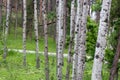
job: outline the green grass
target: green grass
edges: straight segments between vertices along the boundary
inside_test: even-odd
[[[22,38],[14,39],[14,38],[10,36],[9,40],[7,40],[8,44],[7,42],[8,48],[13,49],[22,49],[23,45],[22,47]],[[48,44],[48,48],[49,52],[55,52],[56,50],[56,46],[55,41],[54,41],[50,38],[49,37]],[[36,47],[35,43],[35,42],[36,41],[32,40],[27,39],[26,44],[26,49],[29,50],[35,50],[35,45]],[[44,51],[44,39],[40,39],[39,42],[39,49],[40,51]]]
[[[0,56],[0,80],[45,80],[45,76],[44,65],[45,60],[43,55],[40,55],[40,67],[39,71],[37,68],[36,70],[35,63],[36,65],[35,60],[35,54],[27,54],[27,65],[25,68],[22,64],[23,55],[21,53],[17,53],[17,52],[10,51],[8,54],[7,59],[5,62],[2,58],[2,53]],[[50,80],[57,80],[56,77],[56,58],[51,56],[49,56],[49,61],[50,65],[49,63],[50,71]],[[91,60],[90,62],[86,62],[86,64],[83,80],[91,80],[92,66],[93,62]],[[103,80],[108,80],[109,78],[109,69],[108,69],[106,64],[103,64],[103,69],[102,73],[103,77]],[[63,74],[63,80],[65,80],[66,69],[67,59],[64,59]]]
[[[17,32],[17,36],[15,39],[14,30],[12,27],[10,34],[8,34],[7,43],[7,47],[11,49],[23,49],[23,47],[22,43],[23,45],[22,40],[22,28],[18,27]],[[54,39],[50,37],[48,39],[48,51],[51,52],[56,52],[56,43]],[[33,36],[33,39],[31,40],[28,38],[26,42],[26,49],[29,50],[35,50],[36,47],[35,42],[35,40]],[[44,51],[44,37],[42,37],[38,36],[40,37],[39,40],[39,51]],[[1,42],[3,41],[0,41],[0,48],[3,48],[3,46]],[[64,52],[67,53],[67,49],[65,49]],[[34,34],[32,35],[34,36]]]
[[[22,58],[23,58],[22,54],[11,51],[10,51],[8,55],[7,59],[5,62],[2,58],[2,54],[0,57],[0,80],[45,80],[44,65],[45,60],[43,55],[40,56],[40,67],[39,71],[37,68],[36,70],[35,63],[36,65],[35,60],[35,54],[27,54],[27,65],[25,68],[22,64]],[[50,80],[56,80],[56,58],[51,56],[49,58],[50,76]],[[65,76],[65,70],[66,66],[65,64],[63,68],[63,74],[64,72],[63,76]],[[66,59],[64,59],[65,62],[64,63],[66,64]]]
[[[40,55],[41,64],[40,65],[40,70],[36,69],[35,64],[35,54],[27,54],[27,65],[25,68],[22,64],[23,55],[20,53],[15,52],[11,51],[10,51],[7,57],[7,59],[5,62],[2,58],[2,56],[3,52],[0,52],[0,80],[45,80],[45,75],[44,64],[45,60],[43,55]],[[11,28],[11,31],[9,35],[8,34],[7,43],[7,47],[11,49],[22,49],[22,28],[18,27],[17,32],[17,36],[15,40],[15,38],[13,28]],[[49,63],[50,71],[50,80],[57,80],[56,77],[56,57],[49,56],[49,61],[50,65]],[[93,63],[91,60],[90,62],[86,62],[86,64],[84,74],[83,80],[91,80],[91,76]],[[49,36],[48,41],[48,48],[49,52],[56,52],[56,44],[52,37],[51,39]],[[109,69],[107,68],[107,64],[103,64],[103,68],[102,75],[103,80],[108,80],[109,78]],[[35,50],[35,43],[34,39],[30,40],[31,39],[27,39],[26,44],[26,49],[29,50]],[[39,49],[40,51],[44,51],[44,38],[40,38],[39,41]],[[65,80],[66,68],[67,63],[67,59],[64,59],[63,74],[63,80]],[[1,38],[0,41],[0,50],[3,49],[3,46]],[[66,48],[64,52],[67,53],[67,49]],[[72,70],[72,67],[71,68]]]

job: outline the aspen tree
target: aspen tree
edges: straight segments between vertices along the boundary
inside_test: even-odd
[[[7,53],[7,38],[9,27],[10,14],[10,0],[7,0],[7,8],[6,12],[7,10],[6,15],[6,23],[4,36],[4,51],[3,58],[6,59]]]
[[[26,26],[27,18],[26,5],[26,0],[23,0],[23,54],[24,52],[23,59],[23,65],[26,66]]]
[[[35,35],[36,47],[36,68],[39,68],[40,66],[39,51],[39,44],[38,31],[38,21],[37,8],[37,0],[34,0],[34,27]]]
[[[102,5],[102,9],[100,15],[100,20],[98,34],[97,40],[95,53],[93,67],[91,80],[102,80],[102,73],[101,75],[102,68],[102,64],[104,57],[105,50],[106,46],[106,41],[108,29],[108,25],[109,19],[110,8],[111,2],[113,0],[103,0]]]
[[[59,4],[56,5],[58,10],[57,15],[57,26],[56,26],[58,30],[57,34],[58,32],[57,37],[58,35],[57,42],[58,40],[57,49],[57,80],[62,80],[62,73],[63,59],[63,54],[64,40],[64,29],[63,31],[64,27],[64,1],[62,0],[58,0],[57,3]]]
[[[46,9],[46,5],[45,0],[43,0],[42,3],[42,10],[43,20],[44,32],[44,36],[45,48],[44,52],[45,58],[45,70],[46,80],[49,80],[49,64],[48,51],[48,37],[47,33],[48,35],[47,29],[48,25],[47,27],[47,20]]]
[[[79,36],[79,32],[80,22],[82,17],[81,12],[82,14],[82,7],[81,9],[82,4],[82,0],[77,0],[77,9],[75,19],[76,17],[75,24],[75,32],[74,45],[74,51],[73,60],[72,73],[72,80],[77,80],[77,70],[78,56],[78,46]]]
[[[79,48],[78,51],[79,52],[78,55],[78,65],[77,69],[78,67],[77,72],[77,80],[82,80],[84,71],[85,63],[86,49],[86,45],[85,47],[86,41],[86,26],[87,22],[88,10],[88,0],[85,0],[81,3],[83,3],[83,6],[80,7],[83,9],[81,14],[82,16],[82,18],[80,22],[79,33],[79,41],[78,45],[79,43],[78,48]]]
[[[74,35],[75,21],[75,0],[72,0],[71,3],[71,14],[70,18],[71,16],[70,21],[70,40],[69,45],[68,56],[67,67],[66,76],[66,80],[69,80],[70,78],[70,68],[72,64],[72,60],[71,62],[72,58],[73,53],[72,55],[73,44],[74,42],[73,43],[74,39]]]

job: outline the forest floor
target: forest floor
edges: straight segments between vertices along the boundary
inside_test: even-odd
[[[0,80],[45,80],[45,59],[44,55],[40,55],[40,69],[36,69],[35,65],[36,65],[35,59],[36,61],[36,55],[34,54],[29,54],[29,53],[25,56],[27,56],[26,60],[27,58],[27,67],[23,66],[23,54],[21,54],[18,52],[12,51],[8,51],[8,53],[6,61],[2,58],[2,54],[0,51]],[[50,76],[50,80],[57,80],[56,77],[56,57],[54,56],[49,56],[49,66]],[[84,74],[84,76],[83,80],[91,80],[92,67],[93,61],[89,61],[87,62],[86,63]],[[108,80],[109,76],[109,69],[107,68],[107,64],[103,64],[103,68],[102,72],[103,80]],[[67,58],[64,58],[64,64],[62,69],[63,75],[63,80],[65,80],[66,70],[67,62]],[[71,67],[71,71],[72,69],[72,65]],[[71,75],[72,73],[72,71],[70,73]]]

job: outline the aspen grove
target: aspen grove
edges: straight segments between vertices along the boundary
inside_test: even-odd
[[[120,22],[120,5],[119,7],[120,0],[0,0],[0,69],[1,71],[0,76],[0,80],[120,80]]]

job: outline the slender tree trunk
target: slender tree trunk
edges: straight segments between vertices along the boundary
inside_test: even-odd
[[[37,0],[34,0],[34,27],[35,35],[36,47],[36,67],[37,69],[40,68],[40,64],[39,53],[39,44],[38,31],[38,19],[37,15],[38,17],[37,12]]]
[[[66,74],[66,80],[70,80],[70,68],[72,65],[72,60],[71,62],[72,58],[73,52],[72,54],[74,40],[74,35],[75,21],[75,0],[72,0],[71,3],[71,13],[70,26],[70,38],[69,47],[68,56],[67,67],[66,71],[67,69]]]
[[[77,67],[78,65],[77,66],[78,60],[78,46],[79,36],[79,32],[80,22],[82,17],[81,12],[82,14],[82,7],[81,9],[82,4],[82,0],[77,0],[77,10],[76,15],[75,28],[75,34],[74,45],[74,49],[73,62],[72,75],[72,80],[77,80]]]
[[[40,0],[37,0],[37,5],[38,9],[37,7],[38,17],[38,22],[39,24],[39,19],[40,13],[40,9],[41,3],[40,5]]]
[[[64,40],[65,42],[66,34],[66,27],[67,29],[66,25],[67,15],[67,4],[66,0],[64,0]]]
[[[58,20],[56,18],[56,78],[57,76],[57,64],[58,60],[57,62],[58,58]],[[56,16],[58,16],[58,7],[59,3],[58,5],[59,1],[60,0],[56,0]]]
[[[9,23],[10,23],[14,24],[14,21],[12,16],[13,12],[13,0],[10,0],[10,14]],[[11,32],[12,27],[11,25],[11,24],[8,25],[11,26],[11,28],[9,28],[8,34],[12,33]]]
[[[86,28],[87,30],[86,26],[87,22],[88,10],[88,0],[84,0],[83,4],[83,8],[82,12],[83,10],[82,15],[82,20],[80,21],[81,25],[80,23],[79,34],[79,40],[80,38],[79,42],[79,46],[78,53],[79,51],[78,56],[78,65],[77,69],[78,67],[77,73],[78,71],[77,76],[77,80],[82,80],[84,71],[85,63],[86,49]],[[81,7],[82,9],[82,6]]]
[[[17,32],[18,20],[18,1],[16,1],[16,5],[14,6],[16,6],[16,10],[14,11],[16,11],[16,15],[15,26],[15,40],[17,36]]]
[[[64,1],[63,4],[63,8],[64,10],[63,15],[64,13],[63,21],[64,19],[63,28],[63,33],[64,37],[63,46],[64,49],[64,45],[66,40],[66,30],[67,26],[66,26],[67,14],[67,7],[66,9],[67,5],[66,0],[62,0]],[[64,61],[62,62],[63,64],[64,66]],[[63,58],[63,53],[62,56]]]
[[[26,4],[26,0],[23,0],[23,54],[24,52],[23,61],[23,65],[26,66],[26,27],[27,17]]]
[[[45,58],[45,70],[46,80],[49,80],[49,64],[48,51],[48,34],[47,29],[48,25],[47,27],[47,21],[46,8],[46,2],[47,1],[43,0],[42,5],[42,9],[43,21],[44,29],[44,33],[45,41],[44,39],[45,43],[45,48],[44,52]]]
[[[120,33],[119,33],[118,46],[117,44],[116,54],[115,54],[113,62],[112,67],[110,71],[110,76],[109,80],[115,80],[115,75],[118,71],[117,66],[118,68],[118,63],[120,55]]]
[[[2,22],[2,8],[3,0],[0,0],[0,25]]]
[[[57,21],[58,19],[57,23],[58,22],[57,24],[59,25],[55,27],[58,27],[58,43],[57,47],[58,49],[58,53],[57,51],[58,54],[57,59],[58,57],[57,64],[57,80],[62,80],[62,73],[63,59],[63,54],[64,40],[64,29],[63,31],[64,25],[64,18],[63,20],[64,16],[64,1],[62,0],[58,0],[58,6],[57,4],[58,8]]]
[[[49,13],[52,9],[51,1],[53,0],[48,0],[48,3],[47,8],[48,6],[47,10]]]
[[[100,21],[98,35],[97,40],[95,53],[93,67],[91,80],[102,80],[102,75],[101,74],[102,68],[102,64],[104,56],[104,54],[106,46],[106,41],[108,29],[109,15],[110,10],[109,12],[110,8],[109,10],[111,4],[110,4],[112,0],[103,0],[102,9],[100,14],[101,18],[100,16]]]
[[[4,41],[4,51],[3,58],[6,59],[7,53],[7,37],[9,28],[9,24],[10,14],[10,0],[7,0],[7,6],[6,19],[6,24],[5,28]]]

